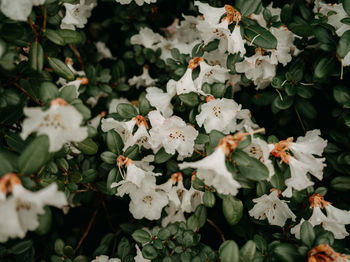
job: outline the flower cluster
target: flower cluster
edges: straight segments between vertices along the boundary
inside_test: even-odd
[[[34,261],[35,257],[42,260],[107,262],[138,261],[290,261],[306,258],[310,261],[348,261],[346,244],[350,222],[349,187],[349,162],[350,92],[346,86],[350,62],[350,1],[331,4],[321,0],[293,1],[288,4],[273,0],[267,5],[260,0],[214,1],[178,1],[172,5],[180,10],[165,9],[165,0],[123,0],[109,1],[87,0],[0,0],[0,131],[3,135],[0,139],[0,260]],[[216,237],[211,236],[213,228],[223,242],[217,251]],[[45,240],[49,246],[48,251],[40,252],[38,248]],[[247,242],[240,249],[233,239]],[[95,250],[88,250],[93,245],[99,245]],[[183,16],[174,19],[174,12]],[[206,236],[202,243],[200,233]]]

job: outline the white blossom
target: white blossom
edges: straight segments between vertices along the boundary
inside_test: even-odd
[[[152,3],[156,3],[157,0],[134,0],[135,2],[138,6],[142,6],[145,3],[149,4]],[[131,0],[116,0],[116,2],[124,5],[127,4],[129,4],[133,1]]]
[[[105,255],[102,255],[98,256],[93,260],[90,262],[120,262],[122,261],[118,258],[109,258],[109,257]]]
[[[276,74],[276,62],[271,59],[270,56],[264,55],[262,51],[259,48],[254,55],[249,57],[245,57],[243,61],[236,63],[235,67],[238,73],[245,73],[246,77],[254,82],[255,85],[257,86],[256,89],[262,89],[267,87],[271,82],[273,78]]]
[[[241,129],[244,124],[251,126],[256,126],[251,122],[246,121],[238,123],[239,120],[243,120],[249,118],[248,110],[241,110],[241,105],[238,105],[234,100],[230,99],[223,98],[221,99],[213,99],[206,103],[201,105],[201,112],[196,117],[197,124],[201,127],[203,124],[207,133],[209,133],[214,129],[227,134]]]
[[[115,60],[117,58],[113,57],[113,56],[110,50],[106,45],[104,42],[99,41],[95,43],[96,49],[97,47],[97,51],[99,55],[99,56],[98,60],[107,59]]]
[[[285,183],[287,186],[287,190],[283,194],[284,196],[291,197],[292,189],[293,188],[299,191],[304,189],[314,184],[313,182],[308,179],[307,174],[308,172],[317,178],[317,179],[322,180],[323,176],[322,169],[323,171],[325,158],[318,158],[313,155],[321,156],[328,142],[320,137],[320,130],[313,130],[307,132],[304,137],[300,137],[293,143],[291,138],[281,141],[275,145],[271,153],[274,156],[281,159],[281,161],[289,165],[291,173],[291,178],[286,179]]]
[[[158,150],[162,145],[168,154],[175,154],[176,150],[180,156],[189,156],[193,153],[194,145],[194,141],[198,135],[198,131],[191,126],[186,124],[181,118],[177,116],[173,116],[169,118],[165,118],[161,115],[159,111],[151,111],[148,115],[152,127],[150,133],[152,141],[153,149]]]
[[[176,95],[176,83],[174,80],[170,80],[167,84],[167,92],[163,92],[163,90],[159,88],[155,87],[150,87],[146,89],[147,94],[146,95],[146,99],[150,102],[151,106],[154,106],[157,110],[161,112],[164,117],[170,117],[173,113],[173,106],[171,103],[172,98]]]
[[[206,185],[210,186],[214,186],[218,193],[235,195],[238,193],[238,189],[242,186],[234,179],[231,173],[227,170],[226,163],[226,158],[225,153],[221,147],[218,147],[213,153],[200,160],[196,162],[185,162],[179,165],[180,169],[189,168],[197,168],[197,177],[203,180]]]
[[[33,6],[43,5],[45,2],[45,0],[3,0],[1,1],[0,2],[0,9],[3,14],[12,19],[18,21],[27,21],[27,19],[31,12]]]
[[[271,51],[271,59],[273,60],[275,59],[272,64],[276,64],[278,62],[279,62],[284,66],[286,66],[292,59],[292,51],[295,47],[293,43],[294,39],[294,34],[285,27],[281,26],[283,27],[278,28],[272,27],[270,29],[271,33],[276,37],[277,41],[277,47]]]
[[[233,54],[236,53],[240,53],[241,56],[244,56],[246,52],[245,46],[246,40],[243,39],[241,35],[240,26],[238,25],[236,25],[234,29],[230,35],[228,39],[228,45],[227,50],[228,52]]]
[[[144,66],[143,69],[143,73],[139,76],[135,76],[132,78],[128,80],[129,85],[133,86],[137,86],[135,87],[138,88],[142,86],[146,87],[154,85],[157,81],[157,79],[153,79],[149,74],[149,71],[148,66]]]
[[[320,13],[327,17],[328,19],[328,24],[332,25],[336,30],[336,34],[340,37],[344,34],[343,33],[350,29],[350,25],[341,22],[342,19],[348,17],[348,16],[344,9],[342,4],[341,3],[337,4],[337,3],[332,4],[328,3],[325,3],[321,1],[315,1],[314,13]]]
[[[46,134],[49,138],[49,152],[55,152],[61,149],[64,144],[68,142],[81,142],[88,136],[87,127],[81,127],[81,125],[83,118],[79,111],[78,111],[72,106],[67,104],[65,105],[59,105],[53,104],[46,111],[42,111],[40,107],[24,108],[24,113],[27,117],[23,123],[21,135],[22,139],[26,139],[31,133],[35,132],[39,135]],[[56,101],[60,100],[65,101],[62,99],[52,101]]]
[[[255,135],[251,135],[251,142],[249,146],[243,149],[247,154],[259,160],[267,167],[269,172],[269,176],[268,180],[272,179],[271,178],[274,174],[274,169],[272,161],[269,158],[271,149],[267,143],[267,142],[259,138],[255,137],[253,136]],[[249,128],[248,129],[250,132]]]
[[[91,16],[91,12],[94,7],[98,5],[96,0],[79,0],[81,1],[77,4],[73,4],[65,3],[63,4],[66,9],[65,15],[63,19],[62,18],[61,27],[62,29],[66,29],[75,30],[75,28],[84,28],[84,27],[88,20],[87,19]]]
[[[278,190],[273,190],[269,195],[265,194],[259,198],[253,199],[253,202],[256,203],[253,208],[249,211],[249,215],[254,217],[256,219],[263,220],[267,218],[269,224],[284,227],[286,220],[290,218],[294,221],[296,217],[292,211],[289,208],[285,201],[279,199],[278,194],[279,194]]]
[[[27,231],[33,231],[39,226],[38,215],[44,214],[44,206],[48,205],[61,208],[68,203],[63,192],[57,191],[57,185],[54,183],[36,192],[32,192],[24,188],[20,183],[19,178],[15,184],[13,184],[11,189],[12,195],[5,198],[4,197],[0,198],[0,242],[6,242],[9,238],[13,238],[17,237],[22,238],[25,236]],[[6,176],[1,178],[0,183],[7,178]]]
[[[202,86],[203,83],[207,83],[211,84],[217,82],[224,83],[229,77],[228,75],[229,69],[224,68],[218,65],[211,66],[206,63],[203,61],[199,63],[200,69],[200,73],[198,77],[195,81],[196,87],[197,85],[197,90],[201,90]]]

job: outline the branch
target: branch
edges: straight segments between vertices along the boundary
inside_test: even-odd
[[[214,227],[221,237],[222,241],[225,242],[226,240],[224,235],[222,231],[212,220],[208,219],[207,220],[207,221],[210,225]]]
[[[14,85],[29,97],[37,104],[41,106],[45,105],[43,104],[45,103],[43,103],[38,99],[33,96],[26,90],[19,85],[20,84],[14,83]]]
[[[77,251],[80,247],[82,244],[84,240],[88,234],[90,230],[95,219],[98,212],[98,209],[96,209],[92,216],[88,225],[83,235],[78,243],[77,247],[76,245],[75,251]]]
[[[85,66],[83,60],[80,55],[79,51],[76,49],[75,45],[71,44],[69,45],[75,55],[76,56],[81,67],[81,70],[84,71],[85,71]]]

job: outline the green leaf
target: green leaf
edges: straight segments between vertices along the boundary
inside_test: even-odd
[[[29,175],[30,174],[34,173],[46,162],[48,155],[49,143],[49,139],[46,135],[42,135],[35,138],[24,150],[21,154],[18,159],[18,164],[20,172],[20,173]]]
[[[321,26],[316,26],[313,31],[316,38],[319,42],[326,44],[334,45],[334,42],[332,36],[329,31],[325,28]]]
[[[34,70],[39,72],[43,70],[44,62],[44,52],[42,47],[39,42],[33,42],[30,48],[29,57],[29,61],[30,67]]]
[[[138,113],[134,106],[130,104],[124,103],[122,103],[117,106],[117,113],[124,119],[129,120],[134,117],[138,115]]]
[[[158,233],[157,235],[159,239],[164,241],[165,240],[169,239],[171,235],[171,232],[167,229],[169,228],[161,228]]]
[[[301,99],[297,101],[295,105],[298,112],[307,118],[312,119],[316,118],[317,114],[317,112],[313,105],[307,100],[303,99]]]
[[[207,211],[204,205],[198,205],[194,213],[195,214],[197,218],[199,223],[198,226],[199,227],[203,227],[207,219]]]
[[[166,162],[171,159],[173,155],[167,153],[163,147],[155,154],[155,158],[154,162],[158,164],[161,164]]]
[[[333,90],[333,95],[335,99],[338,103],[343,105],[344,104],[348,102],[350,102],[350,91],[349,87],[344,86],[336,85]]]
[[[8,151],[2,150],[0,148],[0,176],[1,176],[7,173],[16,171],[17,160],[17,156],[13,153]]]
[[[284,96],[282,101],[280,96],[276,96],[276,97],[273,102],[274,106],[281,110],[285,110],[289,108],[293,105],[294,100],[293,97],[289,96]]]
[[[327,77],[333,71],[336,66],[336,61],[335,57],[324,57],[320,59],[317,64],[314,71],[314,77],[319,79]]]
[[[350,176],[340,176],[335,178],[331,181],[330,186],[331,188],[337,191],[350,191]]]
[[[45,102],[47,102],[57,97],[59,93],[58,90],[57,86],[51,82],[43,82],[40,86],[40,99]]]
[[[63,254],[68,257],[71,258],[73,258],[75,254],[75,253],[74,249],[70,246],[65,246],[63,249]]]
[[[265,49],[273,49],[277,47],[277,39],[268,31],[264,28],[258,25],[249,25],[244,31],[248,40],[251,42],[253,41],[254,44],[261,47]]]
[[[60,60],[56,58],[47,57],[49,64],[52,69],[57,75],[62,77],[68,80],[74,80],[75,77],[74,74],[68,67],[65,63]]]
[[[69,86],[65,86],[60,90],[59,95],[62,98],[68,103],[72,102],[78,96],[77,92],[77,88],[73,85],[67,85]]]
[[[83,141],[78,143],[77,144],[77,148],[83,153],[87,155],[92,155],[96,154],[98,150],[98,146],[92,139],[88,138]]]
[[[267,179],[269,175],[269,172],[266,166],[261,162],[258,159],[251,157],[246,153],[240,150],[236,150],[232,155],[232,158],[237,165],[237,167],[241,175],[251,180],[255,181],[259,181]]]
[[[215,195],[213,192],[209,191],[205,191],[205,193],[203,195],[203,202],[206,207],[211,208],[215,205],[216,200]]]
[[[47,205],[44,209],[45,213],[41,215],[39,215],[38,219],[39,225],[34,232],[40,236],[42,236],[46,234],[50,231],[52,223],[52,212],[51,210]]]
[[[44,34],[50,41],[58,45],[63,46],[67,43],[65,41],[62,37],[58,32],[58,31],[50,29],[46,29],[45,33]]]
[[[233,196],[229,195],[228,195],[224,197],[222,205],[223,213],[227,221],[230,225],[234,225],[238,223],[242,217],[243,213],[243,205],[242,201]]]
[[[212,95],[216,98],[222,98],[224,95],[226,91],[226,87],[225,84],[220,83],[216,83],[212,85],[211,90]]]
[[[239,10],[243,17],[244,16],[248,16],[255,12],[259,7],[261,5],[261,1],[259,0],[238,0],[236,1],[235,2],[235,7],[239,9]]]
[[[198,219],[196,215],[193,215],[189,217],[186,222],[187,228],[187,229],[195,231],[199,228],[199,223]]]
[[[254,241],[250,240],[240,249],[240,257],[239,261],[242,262],[252,262],[254,259],[256,251],[256,245]]]
[[[67,29],[59,29],[61,30],[57,30],[56,32],[63,40],[65,44],[79,44],[83,41],[83,37],[82,36],[79,32]]]
[[[342,35],[339,41],[337,48],[337,53],[340,58],[344,58],[350,51],[350,30],[348,30]]]
[[[151,259],[149,260],[155,259],[158,255],[156,249],[150,244],[145,245],[142,249],[142,256],[147,259]]]
[[[315,239],[315,233],[313,227],[310,222],[306,221],[305,220],[301,226],[300,231],[300,238],[303,243],[304,244],[310,248],[312,247]]]
[[[342,4],[344,9],[346,13],[350,16],[350,0],[342,0]]]
[[[220,259],[221,262],[239,262],[239,250],[237,244],[232,240],[228,240],[221,244],[221,245],[219,249],[219,253]]]
[[[120,241],[118,245],[117,252],[118,257],[124,260],[124,258],[128,255],[131,250],[131,246],[129,240],[127,238],[123,237]]]
[[[151,106],[149,102],[146,98],[145,95],[146,97],[146,92],[142,92],[140,96],[139,97],[138,101],[139,107],[139,111],[141,115],[145,116],[150,112],[152,107]]]
[[[147,231],[140,229],[138,230],[136,230],[132,235],[133,239],[137,242],[143,244],[147,243],[151,241],[151,236]]]
[[[286,262],[291,262],[298,261],[298,253],[296,248],[294,245],[287,243],[281,243],[275,247],[273,251],[276,257],[277,261]]]
[[[111,131],[108,131],[106,141],[108,149],[112,152],[116,153],[117,155],[121,155],[122,153],[123,145],[124,147],[123,141],[118,133],[113,130],[109,130]]]
[[[56,253],[56,254],[61,255],[63,255],[63,249],[65,245],[64,241],[61,239],[56,239],[54,245],[54,249]]]
[[[193,107],[199,104],[199,98],[198,94],[197,94],[193,92],[190,93],[179,95],[180,100],[185,104],[191,107]]]
[[[32,240],[23,240],[25,241],[21,241],[10,248],[8,251],[10,254],[19,255],[24,253],[29,250],[29,249],[33,247],[33,243]]]

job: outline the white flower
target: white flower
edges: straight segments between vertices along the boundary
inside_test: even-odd
[[[125,122],[122,121],[118,121],[113,118],[109,118],[105,119],[102,119],[101,124],[101,128],[103,132],[107,132],[111,130],[113,130],[117,132],[121,137],[124,142],[128,140],[132,134],[133,129],[136,124],[136,121],[132,119],[132,120]]]
[[[4,199],[5,198],[0,199],[0,242],[5,242],[10,238],[14,238],[16,237],[23,238],[27,231],[33,231],[39,226],[38,215],[44,214],[44,206],[48,205],[61,208],[68,203],[63,192],[58,192],[56,183],[52,184],[36,192],[32,192],[24,188],[20,183],[18,177],[11,189],[12,195]],[[13,174],[7,175],[1,177],[0,183],[1,183],[10,176],[16,176]]]
[[[164,209],[167,214],[167,216],[163,218],[161,223],[162,225],[162,227],[166,227],[168,224],[182,221],[185,222],[186,222],[185,215],[184,217],[184,212],[182,209],[178,209],[173,202],[169,202],[169,205]]]
[[[227,51],[230,53],[234,54],[235,53],[240,53],[240,56],[244,56],[246,52],[244,45],[246,42],[247,41],[242,38],[239,25],[236,25],[230,36],[229,35]]]
[[[146,93],[146,98],[150,103],[153,106],[159,111],[161,112],[164,117],[170,117],[173,113],[173,106],[171,103],[171,99],[175,96],[176,92],[176,83],[174,80],[170,80],[167,84],[167,92],[163,92],[163,90],[159,88],[155,87],[150,87],[146,89],[147,95]]]
[[[194,71],[190,68],[187,68],[186,72],[185,73],[180,80],[177,81],[176,86],[177,95],[185,94],[188,93],[192,92],[199,93],[204,95],[203,91],[201,90],[197,90],[196,86],[192,78],[192,71]]]
[[[200,33],[197,28],[198,22],[201,21],[199,17],[189,16],[183,15],[184,20],[182,20],[180,26],[176,29],[176,33],[173,36],[174,39],[178,39],[180,42],[187,43],[192,43],[201,40],[200,35]]]
[[[141,6],[145,3],[149,4],[152,3],[156,3],[157,0],[134,0],[137,5]],[[133,1],[131,0],[116,0],[116,2],[117,2],[124,5],[125,4],[129,4]]]
[[[131,201],[129,207],[130,212],[133,214],[134,218],[139,219],[146,218],[150,220],[156,220],[160,219],[162,210],[169,202],[167,194],[163,191],[158,191],[154,189],[153,190],[148,188],[146,189],[143,187],[131,193],[130,194]]]
[[[259,198],[253,199],[253,202],[256,203],[253,208],[249,211],[249,215],[254,217],[256,219],[263,220],[267,217],[269,224],[284,227],[286,220],[290,218],[294,221],[296,217],[290,209],[284,200],[280,200],[278,196],[279,193],[278,190],[273,190],[269,195],[265,194]]]
[[[93,127],[97,129],[99,127],[101,120],[106,114],[106,112],[103,112],[99,114],[87,122],[87,125]]]
[[[308,220],[313,226],[322,225],[323,228],[333,233],[336,239],[343,239],[350,234],[346,231],[345,225],[350,224],[350,211],[341,210],[332,206],[330,202],[325,201],[322,195],[318,194],[314,194],[309,197],[310,206],[313,210],[312,215]],[[295,234],[295,237],[299,239],[300,237],[300,231],[301,225],[304,221],[304,219],[301,219],[300,223],[294,227],[291,231],[292,234]],[[326,208],[327,216],[322,212],[322,208]]]
[[[126,122],[122,121],[118,121],[112,118],[102,119],[102,123],[101,128],[103,132],[107,132],[112,129],[116,131],[121,137],[124,143],[123,152],[129,147],[136,144],[140,146],[144,146],[147,149],[151,148],[150,140],[151,140],[147,130],[148,125],[144,117],[139,115]],[[136,124],[138,127],[137,131],[133,135],[133,131]]]
[[[95,43],[96,49],[97,47],[97,52],[99,53],[99,57],[98,60],[107,59],[115,60],[117,58],[113,57],[113,56],[110,50],[106,45],[104,42],[99,41]]]
[[[247,147],[242,150],[246,152],[247,154],[259,160],[268,168],[269,172],[269,176],[268,181],[274,174],[274,169],[272,161],[269,158],[271,149],[267,143],[267,142],[259,138],[254,137],[254,135],[251,135],[251,144]]]
[[[215,50],[209,52],[205,52],[203,56],[206,62],[207,61],[209,65],[218,65],[225,68],[227,65],[228,53],[221,53],[219,49],[215,49]],[[228,74],[229,76],[227,77],[233,76],[229,74]]]
[[[277,41],[277,47],[271,51],[271,59],[273,59],[277,60],[272,63],[277,63],[277,61],[279,62],[284,66],[286,66],[292,59],[292,58],[291,54],[294,47],[293,40],[294,42],[294,34],[285,27],[281,26],[283,27],[278,28],[272,27],[270,29],[271,33],[276,37]]]
[[[203,14],[204,20],[211,25],[216,25],[220,23],[221,16],[222,17],[225,13],[226,11],[224,7],[220,8],[213,7],[206,3],[202,3],[199,1],[195,1],[193,5],[198,6],[199,12]]]
[[[153,171],[154,167],[153,165],[150,165],[150,163],[154,162],[154,155],[148,155],[138,161],[134,160],[133,162],[137,167],[141,168],[146,171]]]
[[[234,100],[230,99],[223,98],[221,99],[214,99],[206,103],[201,106],[201,112],[196,117],[197,124],[201,127],[203,124],[207,133],[210,133],[213,129],[217,130],[226,134],[239,130],[243,127],[243,123],[237,123],[241,119],[245,119],[246,117],[245,111],[241,110],[241,105],[238,105]]]
[[[323,171],[325,158],[317,158],[313,155],[321,156],[328,142],[320,137],[320,130],[311,130],[313,131],[308,131],[304,137],[299,137],[296,142],[292,142],[292,138],[281,141],[275,145],[271,153],[274,157],[281,158],[282,163],[283,162],[290,165],[291,177],[286,180],[287,190],[283,194],[284,196],[291,197],[292,189],[293,188],[300,191],[314,184],[314,183],[307,178],[307,173],[311,174],[320,180],[322,180],[323,176],[322,169]]]
[[[102,255],[98,256],[93,260],[90,262],[120,262],[122,261],[118,258],[109,258],[109,257],[105,255]]]
[[[319,1],[316,1],[314,9],[314,13],[320,13],[327,17],[328,19],[328,24],[332,25],[336,30],[336,32],[339,37],[343,35],[344,32],[350,29],[350,25],[341,22],[342,19],[348,17],[348,16],[344,9],[342,4],[330,4]]]
[[[132,78],[128,80],[129,85],[134,86],[135,84],[136,88],[138,88],[142,86],[144,86],[146,87],[154,85],[157,81],[157,79],[153,79],[149,74],[149,71],[148,66],[144,66],[143,69],[143,73],[139,76],[135,76]]]
[[[62,4],[65,6],[66,10],[65,17],[62,19],[61,26],[62,29],[66,29],[75,30],[75,27],[80,28],[84,28],[84,27],[88,20],[87,19],[91,16],[91,12],[93,8],[97,5],[97,1],[95,0],[79,0],[81,1],[77,4],[72,4],[66,3]]]
[[[269,56],[263,55],[263,51],[258,49],[255,55],[249,57],[245,57],[244,61],[238,63],[237,62],[235,66],[238,73],[245,73],[247,78],[253,80],[254,84],[257,86],[256,89],[262,89],[268,86],[271,82],[273,78],[276,74],[276,66],[272,60]]]
[[[3,0],[1,1],[0,2],[0,9],[3,14],[12,19],[18,21],[27,21],[27,19],[31,12],[33,6],[42,5],[45,3],[45,0]]]
[[[319,225],[321,224],[324,229],[332,232],[333,233],[335,238],[338,239],[342,239],[349,235],[350,234],[346,231],[345,224],[339,222],[335,220],[329,218],[322,212],[321,208],[317,206],[313,208],[313,212],[311,217],[309,218],[309,222],[314,226]]]
[[[24,109],[24,113],[27,117],[23,122],[21,135],[22,139],[26,139],[31,133],[35,132],[39,135],[46,134],[49,138],[49,152],[55,152],[60,150],[63,145],[68,142],[79,142],[84,140],[88,136],[87,127],[80,127],[83,119],[82,115],[72,106],[67,104],[63,99],[56,99],[51,102],[50,108],[43,112],[40,107],[29,108],[25,107]],[[62,101],[63,105],[57,105],[55,102],[61,103]]]
[[[162,145],[168,154],[175,154],[176,150],[179,154],[179,155],[184,157],[189,156],[193,153],[194,145],[194,141],[198,135],[198,131],[191,126],[186,124],[181,118],[177,116],[173,116],[167,119],[162,116],[159,111],[151,111],[148,115],[152,128],[150,132],[153,148],[154,150],[159,149]]]
[[[200,73],[198,77],[195,81],[197,88],[197,90],[201,90],[202,86],[203,83],[207,83],[211,84],[217,82],[224,83],[229,77],[228,73],[229,69],[224,68],[218,65],[211,66],[206,63],[202,60],[199,64],[200,68]]]
[[[138,246],[139,245],[135,245],[137,253],[135,257],[134,258],[135,262],[151,262],[150,260],[143,258],[142,252],[141,251]]]
[[[180,169],[189,168],[197,168],[197,177],[203,180],[205,184],[210,186],[214,186],[218,193],[235,195],[238,193],[238,189],[242,186],[233,178],[231,173],[227,170],[226,165],[226,158],[225,153],[221,147],[218,147],[213,153],[199,161],[195,162],[186,162],[179,165]]]
[[[155,46],[160,43],[163,39],[164,41],[164,37],[159,34],[153,32],[150,28],[145,27],[140,29],[139,34],[133,35],[130,39],[130,43],[134,45],[142,45],[147,48],[150,48],[154,50],[158,47]]]

